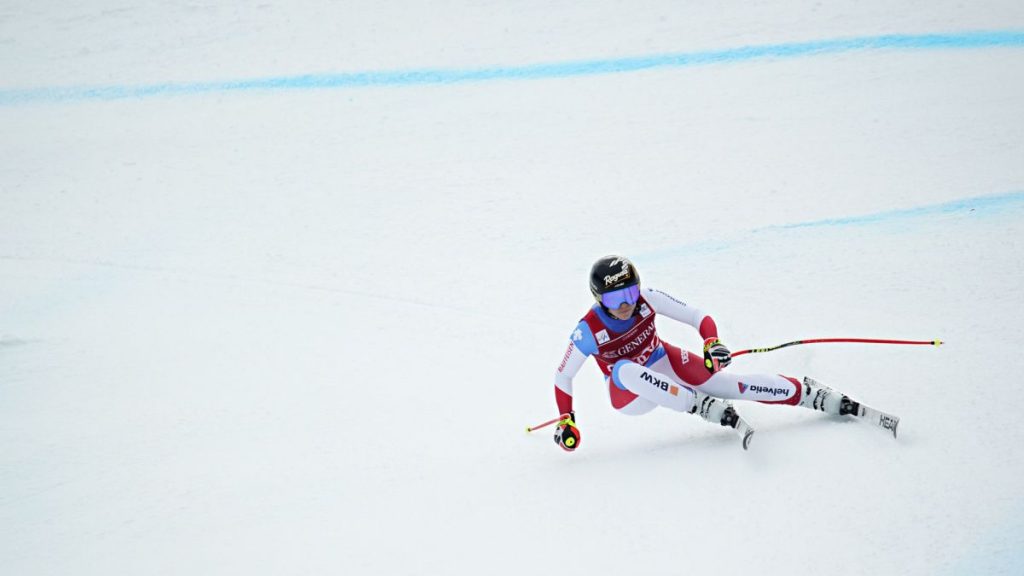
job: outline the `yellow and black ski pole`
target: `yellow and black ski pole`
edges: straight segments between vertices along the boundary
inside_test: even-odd
[[[854,338],[825,338],[821,339],[810,339],[794,341],[766,348],[756,348],[736,351],[731,353],[732,357],[753,353],[761,353],[768,352],[795,345],[819,343],[862,343],[885,344],[918,345],[927,345],[940,346],[943,342],[939,340],[918,341],[902,340],[872,339]]]

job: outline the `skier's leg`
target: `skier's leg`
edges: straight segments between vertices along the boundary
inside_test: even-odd
[[[692,412],[695,404],[695,394],[691,389],[682,385],[675,379],[657,370],[623,359],[614,365],[611,376],[611,385],[656,405],[687,413]]]
[[[649,368],[624,359],[613,366],[611,384],[635,395],[639,398],[684,413],[698,414],[706,421],[735,429],[743,440],[743,448],[747,447],[753,431],[728,402],[682,385],[672,371],[667,358],[661,358]]]
[[[610,401],[613,407],[621,413],[628,415],[640,415],[648,413],[658,406],[655,402],[637,395],[624,388],[622,388],[615,384],[613,378],[609,377],[607,380]]]
[[[738,374],[721,371],[713,375],[698,388],[706,393],[721,398],[756,401],[760,403],[798,405],[802,398],[802,386],[798,380],[780,375],[768,374]]]
[[[809,377],[805,377],[802,382],[789,376],[760,374],[750,375],[738,375],[720,371],[712,375],[704,367],[701,357],[663,342],[667,355],[652,366],[659,366],[667,358],[671,367],[663,371],[694,390],[697,397],[697,406],[702,405],[701,394],[708,394],[713,397],[732,399],[746,399],[762,403],[796,405],[834,415],[849,415],[891,431],[895,438],[900,418],[865,405]],[[740,419],[736,429],[742,429],[746,424]]]
[[[712,375],[704,366],[702,358],[694,354],[665,343],[666,355],[670,363],[672,373],[683,383],[709,395],[721,398],[749,400],[763,403],[796,405],[800,402],[802,394],[800,382],[793,378],[780,375],[760,374],[742,375],[724,371],[720,371]]]
[[[855,415],[860,412],[859,403],[845,395],[806,376],[801,382],[795,378],[781,375],[758,374],[744,375],[721,371],[712,375],[704,368],[701,357],[663,342],[671,367],[671,372],[683,383],[709,395],[721,398],[750,400],[768,404],[778,404],[797,405],[835,415]]]

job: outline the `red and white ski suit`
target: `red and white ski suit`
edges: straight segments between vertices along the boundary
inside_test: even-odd
[[[800,403],[801,386],[798,380],[781,375],[759,374],[744,375],[723,371],[712,374],[704,367],[703,357],[660,340],[655,323],[656,316],[661,315],[689,325],[698,330],[702,339],[718,338],[717,328],[713,319],[698,309],[688,305],[658,290],[643,288],[632,317],[627,320],[619,320],[611,316],[599,305],[595,304],[579,323],[571,335],[567,348],[555,375],[555,395],[559,414],[572,411],[573,379],[589,356],[593,356],[605,377],[612,407],[626,414],[639,415],[661,406],[688,413],[694,406],[694,387],[714,397],[793,405]]]

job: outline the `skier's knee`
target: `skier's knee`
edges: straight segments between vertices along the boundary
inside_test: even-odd
[[[615,363],[612,369],[611,378],[614,385],[621,390],[628,390],[627,386],[623,382],[621,378],[621,368],[628,365],[635,364],[634,362],[623,359]]]

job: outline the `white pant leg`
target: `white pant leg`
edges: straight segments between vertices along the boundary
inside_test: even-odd
[[[800,390],[798,384],[780,375],[762,374],[753,374],[743,375],[720,371],[713,375],[705,382],[698,387],[701,391],[712,396],[728,399],[749,400],[763,402],[780,402],[792,399]]]
[[[645,367],[630,361],[621,361],[614,366],[612,373],[613,382],[640,397],[633,402],[642,400],[681,412],[690,412],[694,406],[695,398],[694,392],[682,384],[674,374],[667,356],[655,362],[651,367]]]

